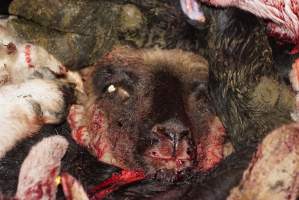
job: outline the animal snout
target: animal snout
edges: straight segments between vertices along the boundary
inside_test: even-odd
[[[190,136],[190,132],[184,125],[180,125],[174,124],[174,125],[167,123],[163,124],[161,124],[155,125],[152,129],[152,133],[162,139],[167,139],[174,143],[177,143],[183,139],[185,139],[189,137]]]
[[[158,139],[158,145],[157,143],[158,148],[153,151],[153,155],[154,157],[158,157],[166,159],[176,158],[180,157],[184,159],[186,159],[190,156],[188,155],[189,147],[189,142],[191,134],[188,128],[181,122],[177,120],[171,120],[160,124],[156,124],[152,129],[152,133],[154,137]]]

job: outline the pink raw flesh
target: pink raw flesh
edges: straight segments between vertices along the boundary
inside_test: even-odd
[[[217,119],[211,124],[211,125],[209,133],[205,134],[207,136],[201,138],[200,143],[197,147],[197,152],[199,164],[198,165],[198,169],[202,171],[207,171],[211,169],[217,165],[223,158],[224,143],[225,135],[225,130],[221,122]]]

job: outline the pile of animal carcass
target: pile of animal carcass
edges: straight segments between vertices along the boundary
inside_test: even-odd
[[[58,124],[64,121],[67,115],[73,141],[84,148],[99,160],[112,166],[117,166],[122,171],[94,187],[87,186],[76,180],[76,174],[61,173],[61,162],[68,148],[68,141],[62,136],[54,135],[46,138],[33,146],[21,166],[18,178],[18,183],[15,194],[4,194],[3,198],[20,199],[56,199],[57,188],[61,184],[66,199],[136,199],[140,198],[183,199],[297,199],[299,192],[299,124],[285,125],[268,134],[263,140],[252,157],[250,163],[241,150],[234,152],[224,127],[210,101],[209,90],[209,66],[207,60],[196,54],[180,50],[137,50],[125,47],[118,47],[105,55],[96,65],[82,70],[79,74],[69,71],[57,60],[41,47],[26,43],[17,39],[4,20],[1,25],[1,58],[0,119],[1,123],[0,156],[4,158],[7,152],[14,148],[18,142],[34,135],[45,124]],[[73,101],[69,111],[68,96],[76,96],[77,100]],[[242,163],[243,155],[246,162]]]
[[[0,106],[1,135],[0,144],[0,159],[5,157],[6,153],[15,147],[16,144],[23,140],[36,134],[40,128],[46,124],[58,124],[64,121],[66,117],[69,101],[73,102],[74,91],[83,92],[83,85],[79,74],[68,70],[54,57],[43,48],[23,41],[17,38],[7,24],[7,19],[2,19],[0,23]],[[52,137],[42,142],[42,148],[38,148],[34,153],[34,147],[26,162],[22,165],[24,169],[20,173],[18,191],[14,198],[19,199],[37,199],[37,192],[47,192],[55,197],[54,186],[50,183],[46,183],[48,176],[55,177],[59,174],[59,162],[66,150],[67,146],[67,141],[61,137],[57,136]],[[35,191],[34,187],[38,187],[45,184],[40,191]],[[49,172],[49,167],[53,167]],[[43,195],[39,198],[45,198]]]

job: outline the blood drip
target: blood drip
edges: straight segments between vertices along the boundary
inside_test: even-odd
[[[77,110],[76,109],[72,107],[69,113],[68,117],[68,121],[69,125],[72,130],[72,136],[73,138],[78,144],[83,145],[84,145],[84,136],[86,129],[86,127],[85,126],[81,126],[77,127],[78,125],[76,121],[76,114],[77,114],[75,110]]]
[[[93,149],[95,150],[97,158],[99,159],[97,160],[102,160],[103,157],[105,152],[107,151],[107,146],[105,143],[102,148],[101,145],[102,147],[101,142],[100,140],[99,142],[96,143],[98,144],[93,145]]]
[[[84,134],[85,128],[86,127],[82,126],[77,129],[78,130],[73,131],[73,138],[78,144],[83,145],[84,145],[84,141],[83,137],[84,139]]]
[[[34,67],[31,63],[32,59],[31,61],[31,45],[27,44],[25,47],[25,60],[29,68],[33,68]]]
[[[132,183],[141,180],[145,178],[144,172],[140,171],[121,170],[120,174],[113,174],[111,178],[109,178],[93,188],[89,191],[90,197],[91,200],[100,200],[104,199],[107,195],[118,189],[120,187],[124,185]]]
[[[293,55],[294,54],[298,54],[299,52],[299,40],[298,43],[289,53],[289,54]]]

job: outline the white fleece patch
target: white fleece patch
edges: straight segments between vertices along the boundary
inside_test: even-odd
[[[61,160],[65,153],[68,147],[68,142],[64,137],[60,136],[53,136],[44,139],[32,148],[22,165],[20,170],[18,186],[16,196],[17,199],[22,200],[32,199],[47,200],[52,200],[56,199],[56,192],[57,188],[55,180],[60,171]]]
[[[11,81],[14,83],[20,82],[26,80],[29,76],[31,74],[35,71],[42,67],[47,68],[56,74],[61,74],[66,73],[66,69],[55,57],[50,54],[43,48],[39,46],[27,43],[15,37],[14,32],[8,26],[7,20],[0,20],[0,66],[6,65],[6,67],[9,71],[11,75]],[[9,43],[13,44],[16,48],[15,52],[7,53],[7,48]]]
[[[4,156],[6,152],[12,148],[17,142],[31,135],[35,132],[45,123],[58,123],[61,119],[59,114],[64,108],[64,103],[63,94],[56,82],[47,80],[35,79],[20,84],[3,86],[0,89],[0,158]]]
[[[55,57],[50,54],[42,47],[27,43],[16,37],[13,30],[8,23],[9,19],[0,20],[0,121],[1,125],[0,130],[0,158],[4,156],[7,151],[14,147],[17,142],[30,136],[38,131],[44,123],[57,123],[61,122],[64,113],[65,105],[62,91],[60,87],[67,84],[72,83],[76,84],[76,89],[83,93],[83,83],[79,73],[68,71]],[[65,78],[57,78],[57,75]]]

